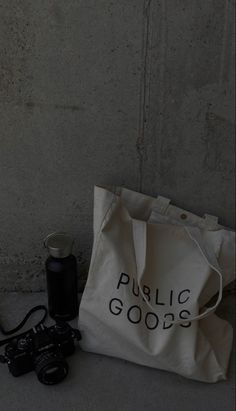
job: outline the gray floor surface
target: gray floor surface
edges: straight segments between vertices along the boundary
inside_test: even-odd
[[[235,353],[232,353],[228,375],[228,380],[214,384],[202,383],[186,379],[177,375],[136,365],[122,360],[83,352],[77,348],[76,354],[68,359],[70,370],[67,379],[57,386],[45,386],[39,383],[34,372],[15,378],[11,376],[6,365],[0,364],[0,411],[95,411],[187,411],[233,411],[235,407],[234,403],[235,381]],[[0,294],[0,321],[7,328],[13,328],[24,316],[31,307],[37,304],[46,303],[46,297],[44,293],[14,293]],[[228,294],[223,301],[219,310],[219,315],[234,324],[234,296]],[[40,315],[35,314],[34,318],[28,325],[32,325]],[[0,333],[0,340],[4,337]],[[0,349],[1,354],[4,349]]]

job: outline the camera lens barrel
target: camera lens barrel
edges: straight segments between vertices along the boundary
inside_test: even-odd
[[[68,365],[64,358],[60,352],[45,352],[36,357],[35,362],[35,371],[40,382],[47,385],[51,385],[59,383],[67,376],[68,372]]]

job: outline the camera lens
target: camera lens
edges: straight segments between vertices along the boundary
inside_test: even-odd
[[[65,360],[61,353],[57,352],[45,352],[36,357],[35,362],[35,370],[38,378],[41,383],[48,385],[56,384],[63,380],[67,376],[68,372],[68,365]]]

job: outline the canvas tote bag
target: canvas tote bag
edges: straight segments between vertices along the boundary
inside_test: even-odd
[[[233,334],[231,325],[213,313],[221,301],[223,287],[234,279],[234,239],[235,233],[218,225],[217,218],[207,215],[203,218],[170,205],[170,200],[162,197],[153,198],[130,190],[118,188],[111,190],[95,186],[94,197],[94,241],[90,268],[79,311],[79,326],[82,336],[81,346],[83,350],[122,358],[143,365],[174,372],[186,377],[207,382],[214,382],[225,379],[232,345]],[[206,305],[215,294],[218,294],[213,303]]]

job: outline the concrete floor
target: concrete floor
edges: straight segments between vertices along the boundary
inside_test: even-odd
[[[234,361],[235,354],[232,355],[227,381],[211,384],[201,383],[185,379],[177,375],[140,366],[117,359],[82,352],[78,349],[74,356],[68,359],[70,371],[66,380],[59,385],[48,387],[39,383],[34,372],[15,379],[10,375],[6,366],[0,364],[0,411],[85,411],[157,411],[234,411],[234,392],[235,378]],[[44,293],[1,293],[0,298],[0,320],[6,328],[13,328],[24,316],[27,311],[33,306],[40,303],[46,303],[46,297]],[[224,298],[218,313],[234,324],[234,295],[229,295]]]

